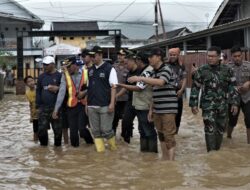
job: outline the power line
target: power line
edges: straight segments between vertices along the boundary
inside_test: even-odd
[[[63,9],[61,5],[61,0],[59,1],[60,5],[60,9],[64,20],[65,21],[64,13]]]
[[[21,3],[26,2],[31,0],[21,0],[17,1],[18,0],[14,1],[17,3]],[[0,5],[7,4],[13,4],[13,2],[3,2],[5,3],[0,3]]]
[[[162,4],[173,5],[180,5],[188,7],[207,8],[216,9],[219,7],[212,6],[208,6],[196,4],[188,4],[177,2],[163,2],[160,4],[164,5]],[[112,4],[105,3],[107,7],[108,6],[113,6],[111,7],[118,6],[127,5],[127,3],[118,3],[112,2]],[[152,2],[137,2],[134,4],[139,4],[143,5],[143,4],[145,5],[152,4]],[[77,6],[65,6],[65,8],[79,8],[79,5],[75,5]],[[84,7],[91,7],[94,5],[84,5]],[[30,7],[33,8],[41,8],[39,7]],[[49,3],[46,1],[44,1],[44,3]],[[55,6],[54,6],[56,8],[60,8]],[[29,1],[31,0],[27,0],[25,1]],[[39,3],[41,3],[40,1]]]
[[[112,21],[114,21],[118,18],[127,10],[128,10],[129,7],[133,5],[136,1],[137,0],[134,0],[134,1],[130,3],[127,7],[118,14]],[[107,24],[107,26],[108,26],[108,25]]]
[[[187,9],[184,5],[178,2],[175,2],[178,4],[188,12],[193,16],[196,18],[200,19],[201,18],[196,15],[191,11]]]

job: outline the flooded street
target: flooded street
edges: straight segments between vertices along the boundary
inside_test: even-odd
[[[203,124],[200,116],[193,116],[187,106],[185,107],[179,135],[177,137],[177,143],[176,162],[171,162],[161,161],[159,154],[139,153],[139,138],[137,129],[130,145],[128,145],[119,140],[119,136],[117,135],[119,149],[115,153],[108,150],[103,154],[99,154],[95,152],[94,146],[87,145],[82,141],[79,148],[74,148],[64,145],[60,148],[54,148],[53,143],[53,135],[50,129],[50,145],[45,148],[40,146],[32,141],[33,135],[31,123],[29,123],[29,107],[24,96],[5,95],[4,101],[0,102],[0,190],[21,189],[50,189],[54,190],[73,189],[119,189],[123,190],[128,189],[134,190],[141,189],[210,189],[231,189],[250,190],[250,146],[246,144],[246,138],[245,129],[241,118],[240,123],[235,130],[232,141],[225,138],[221,151],[207,154],[205,145],[203,129]]]

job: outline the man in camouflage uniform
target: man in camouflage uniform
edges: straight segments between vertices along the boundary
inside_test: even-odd
[[[229,102],[232,106],[230,111],[235,115],[238,111],[238,106],[240,102],[239,95],[236,89],[236,80],[234,76],[233,71],[227,65],[221,64],[219,60],[221,52],[220,48],[215,46],[208,49],[207,57],[208,63],[202,66],[195,72],[193,81],[192,86],[189,105],[192,109],[193,114],[198,114],[198,104],[199,92],[202,87],[201,107],[203,119],[205,127],[205,137],[207,149],[208,152],[214,150],[219,150],[222,142],[227,113],[228,107]]]
[[[240,96],[241,101],[240,106],[244,115],[245,123],[247,130],[247,141],[249,145],[250,143],[250,92],[250,63],[246,61],[243,61],[243,56],[241,48],[238,46],[234,46],[231,50],[232,59],[232,63],[229,63],[230,68],[231,67],[235,74],[237,86]],[[236,125],[238,120],[239,112],[235,115],[232,115],[229,111],[229,120],[227,132],[227,136],[228,138],[232,138],[232,134],[233,130]],[[228,106],[231,107],[231,105]]]

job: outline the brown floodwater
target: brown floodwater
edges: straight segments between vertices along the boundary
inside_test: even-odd
[[[64,145],[60,148],[54,148],[53,143],[53,135],[50,129],[50,145],[47,147],[41,147],[32,141],[32,127],[29,121],[29,109],[28,104],[23,96],[6,95],[0,103],[0,190],[21,189],[31,189],[40,190],[49,189],[53,190],[76,189],[119,189],[123,190],[152,189],[211,189],[231,189],[250,190],[250,146],[246,144],[246,138],[245,129],[241,117],[240,123],[235,130],[232,141],[224,138],[222,149],[218,152],[206,153],[203,129],[203,124],[200,116],[193,116],[189,108],[185,105],[180,131],[178,136],[176,136],[177,141],[176,162],[161,161],[160,154],[140,153],[139,148],[139,139],[138,132],[136,129],[131,144],[127,145],[120,140],[118,134],[117,137],[119,148],[116,152],[107,151],[103,154],[99,154],[95,152],[94,146],[86,145],[82,140],[79,148],[74,148]]]

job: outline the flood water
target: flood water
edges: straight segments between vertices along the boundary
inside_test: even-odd
[[[224,138],[223,148],[220,151],[207,154],[204,141],[203,124],[200,116],[193,116],[187,106],[185,106],[179,135],[177,137],[176,162],[161,161],[160,154],[139,153],[139,137],[136,129],[134,136],[130,145],[124,143],[117,138],[119,149],[115,152],[111,152],[107,150],[104,154],[99,154],[95,152],[94,146],[88,146],[82,141],[79,148],[74,148],[64,145],[60,148],[53,148],[53,136],[50,129],[50,145],[47,147],[41,147],[32,141],[32,127],[29,121],[29,108],[28,104],[23,96],[8,95],[0,103],[0,190],[21,189],[50,189],[54,190],[75,189],[119,189],[124,190],[129,189],[133,190],[142,189],[185,189],[231,189],[250,190],[250,146],[246,144],[246,138],[245,129],[242,120],[235,130],[232,141]]]

